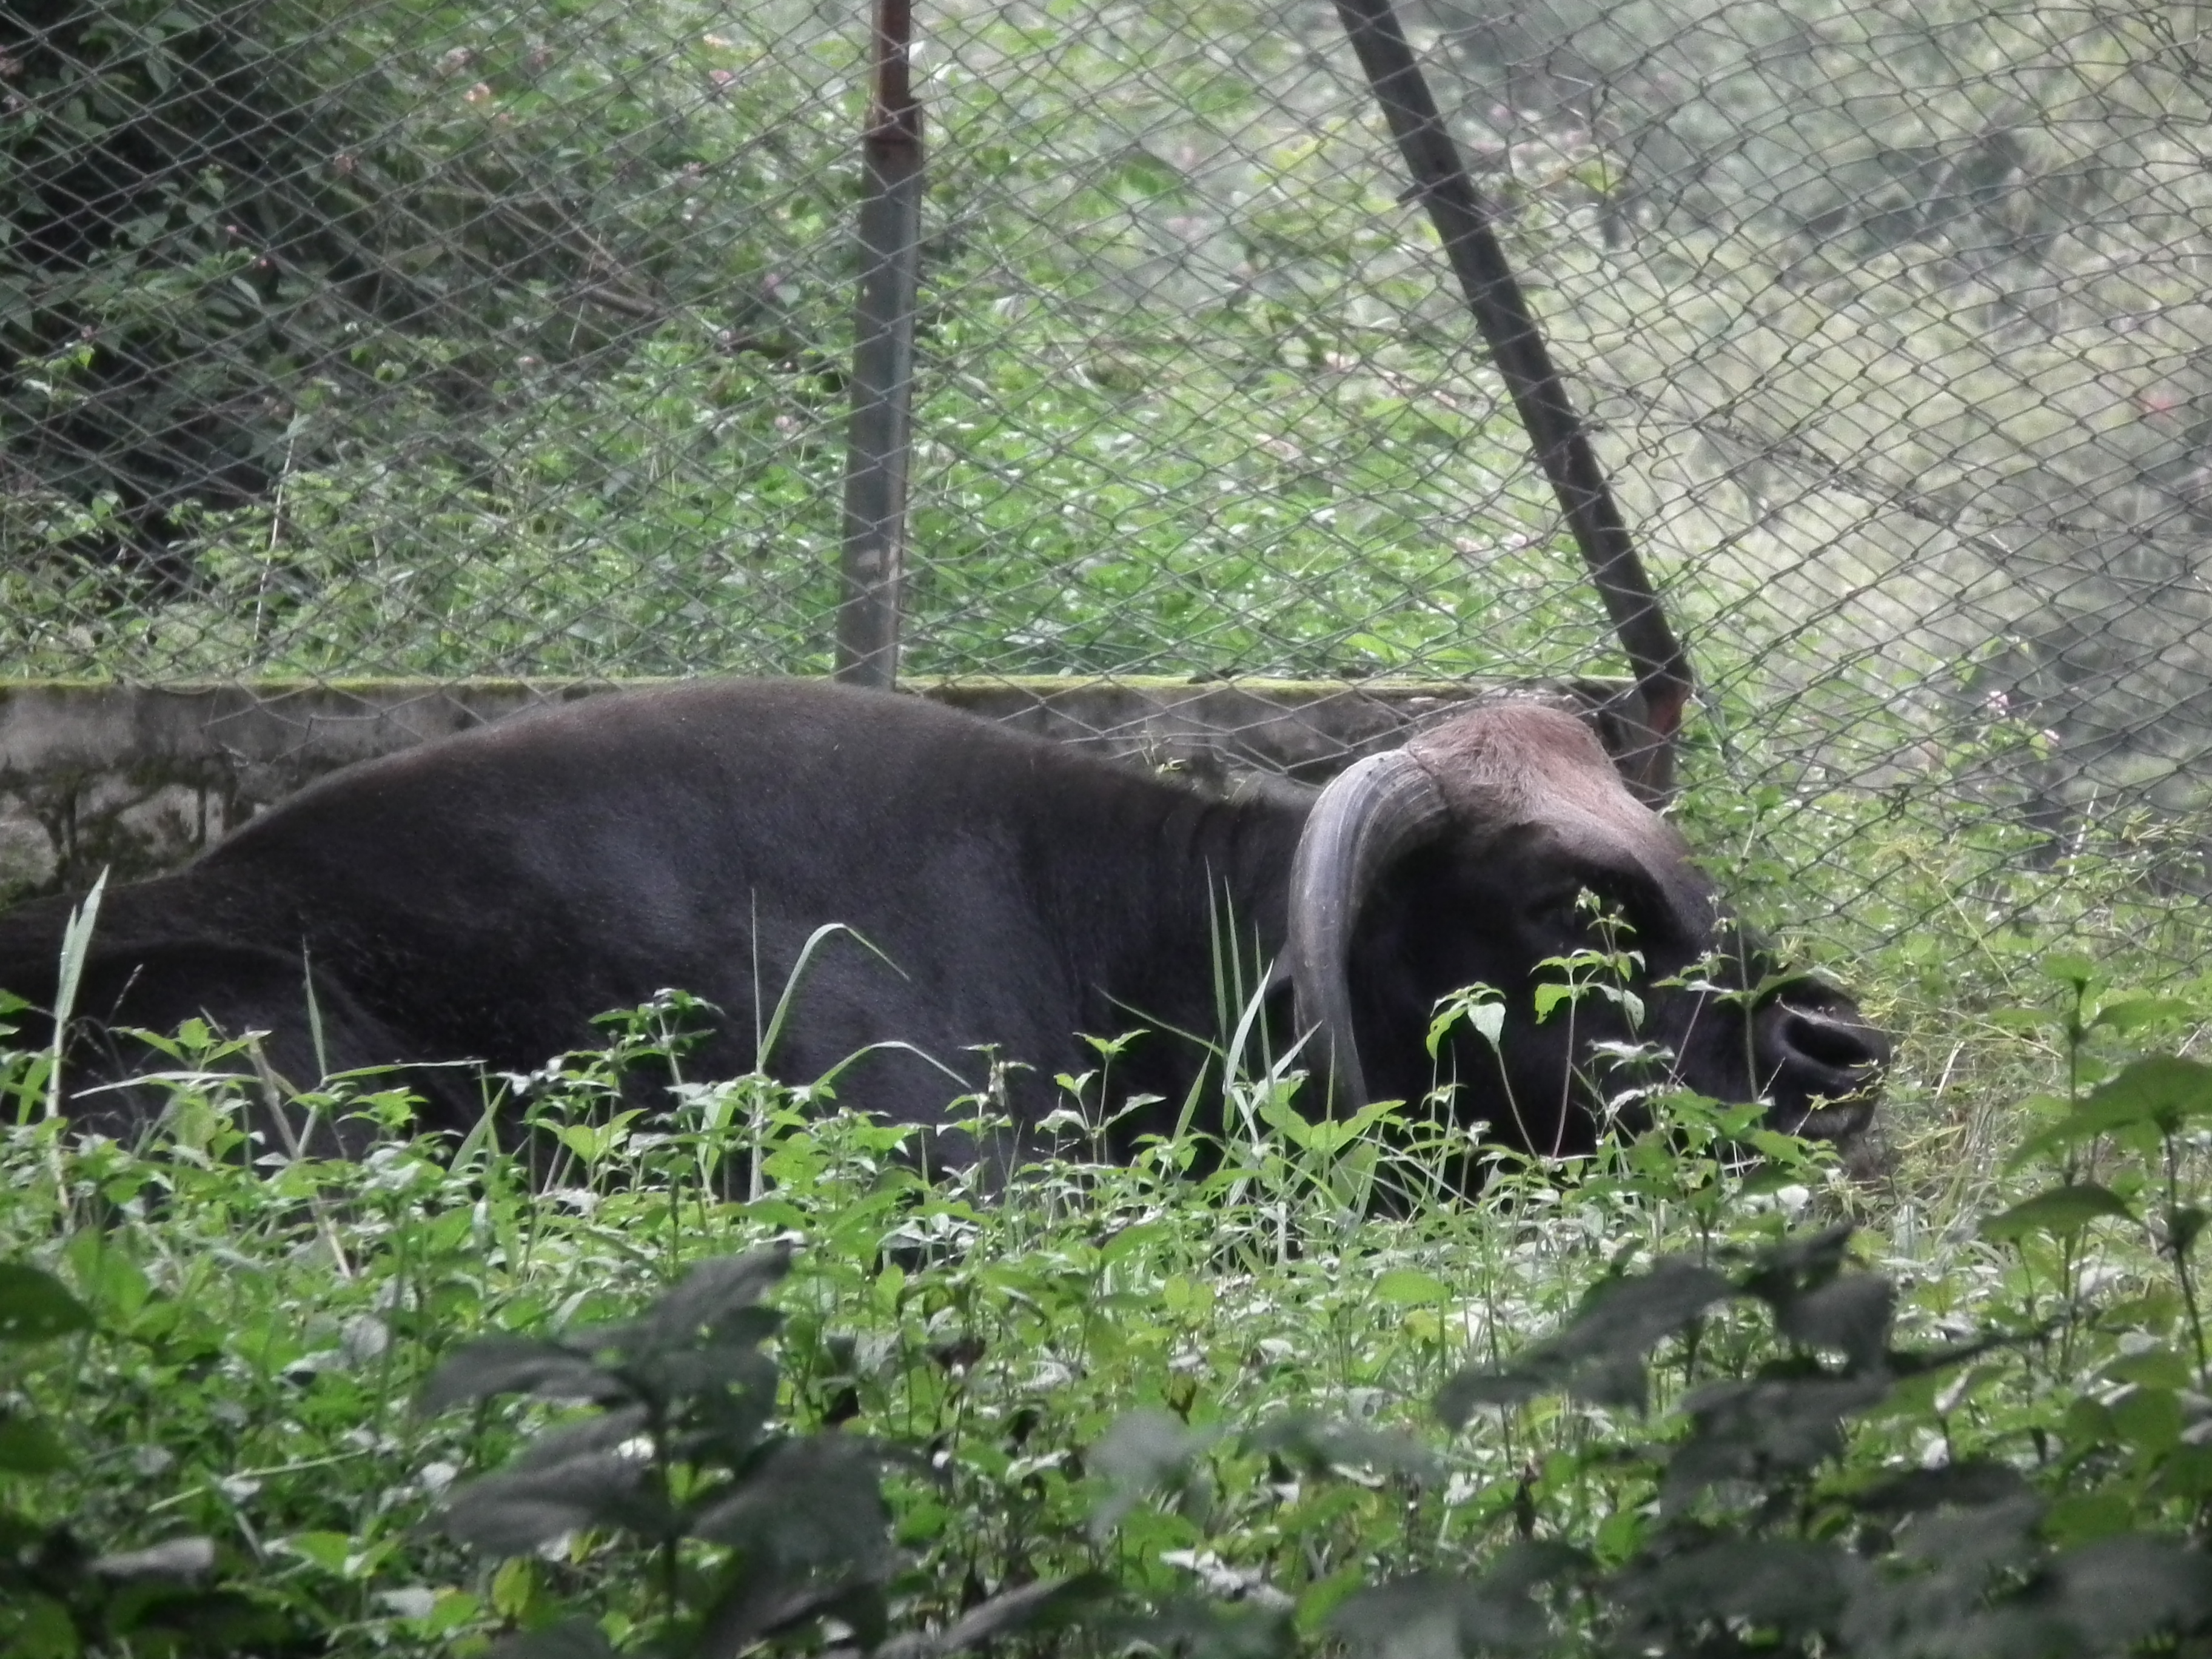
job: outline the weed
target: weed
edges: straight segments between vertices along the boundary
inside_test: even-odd
[[[9,1326],[0,1357],[12,1637],[28,1653],[267,1650],[465,1655],[503,1641],[531,1652],[945,1651],[979,1643],[1284,1655],[1333,1641],[1388,1650],[1985,1651],[2001,1638],[2065,1654],[2202,1640],[2199,1583],[2212,1507],[2199,1232],[2212,1085],[2174,1047],[2203,1019],[2191,994],[2122,991],[2086,963],[2051,957],[2043,1006],[1988,1018],[2045,1073],[1990,1188],[1945,1211],[1917,1194],[1883,1212],[1820,1149],[1763,1131],[1755,1111],[1656,1091],[1587,1159],[1501,1161],[1482,1199],[1370,1211],[1385,1182],[1434,1194],[1455,1145],[1401,1112],[1340,1123],[1306,1110],[1292,1058],[1267,1057],[1202,1152],[1196,1128],[1107,1162],[1117,1041],[1064,1085],[1067,1147],[990,1175],[924,1170],[907,1131],[836,1110],[830,1088],[684,1076],[684,1001],[671,997],[613,1024],[611,1046],[507,1084],[535,1139],[387,1139],[356,1163],[257,1138],[242,1082],[185,1062],[161,1082],[173,1106],[142,1146],[67,1138],[35,1112],[0,1139],[0,1258],[64,1324]],[[314,1091],[318,1110],[388,1124],[393,1102],[362,1078]],[[674,1109],[639,1117],[635,1076],[672,1083]],[[1437,1016],[1480,1025],[1495,1002],[1473,991]],[[18,1099],[42,1056],[14,1054],[0,1085]]]

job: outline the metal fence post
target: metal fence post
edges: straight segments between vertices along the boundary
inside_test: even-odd
[[[1641,791],[1661,802],[1673,793],[1674,738],[1694,685],[1687,653],[1672,632],[1600,465],[1553,362],[1546,342],[1466,171],[1389,0],[1337,0],[1337,10],[1414,182],[1409,196],[1423,202],[1553,490],[1634,672],[1644,707],[1637,714],[1653,738],[1635,769]]]
[[[858,219],[860,260],[844,500],[841,598],[836,617],[836,677],[854,684],[890,687],[897,676],[921,197],[924,185],[921,113],[910,87],[911,0],[878,0],[874,22],[872,101],[863,144],[866,185]]]

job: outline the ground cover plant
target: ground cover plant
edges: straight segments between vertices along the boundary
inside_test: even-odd
[[[9,1652],[684,1653],[1157,1649],[1196,1654],[1566,1652],[2200,1652],[2211,1637],[2212,1433],[2201,1250],[2212,1072],[2186,1054],[2209,1013],[2202,987],[2115,988],[2106,969],[2047,946],[2006,966],[2017,1001],[1976,1016],[1980,1126],[1872,1187],[1735,1109],[1674,1099],[1659,1127],[1572,1170],[1501,1167],[1482,1200],[1379,1216],[1364,1200],[1377,1178],[1441,1185],[1459,1146],[1309,1118],[1281,1068],[1234,1086],[1208,1173],[1188,1135],[1118,1168],[1095,1159],[1115,1044],[1064,1089],[1060,1148],[1002,1189],[899,1158],[900,1131],[836,1112],[833,1090],[682,1079],[680,1000],[617,1023],[606,1048],[508,1081],[508,1106],[541,1126],[526,1149],[394,1139],[359,1164],[307,1161],[240,1135],[236,1082],[212,1075],[225,1041],[189,1027],[174,1044],[168,1119],[142,1146],[68,1143],[45,1116],[45,1055],[11,1056],[0,1166],[0,1625]],[[624,1103],[620,1079],[674,1051],[678,1107],[652,1119]],[[404,1119],[374,1078],[335,1080],[297,1105]]]

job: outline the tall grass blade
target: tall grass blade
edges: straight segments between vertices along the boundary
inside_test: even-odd
[[[45,1115],[49,1121],[61,1115],[64,1050],[84,965],[96,924],[109,871],[105,866],[81,904],[73,908],[64,932],[55,1001],[52,1010],[52,1029],[45,1103]]]

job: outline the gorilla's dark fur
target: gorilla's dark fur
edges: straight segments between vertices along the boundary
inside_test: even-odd
[[[294,1080],[332,1069],[467,1059],[518,1072],[592,1039],[592,1016],[680,987],[711,1000],[723,1018],[685,1064],[694,1077],[732,1076],[752,1066],[756,1030],[816,928],[844,922],[875,949],[836,936],[815,954],[770,1069],[806,1081],[872,1042],[904,1042],[973,1078],[981,1044],[1023,1066],[1012,1097],[1018,1119],[1048,1110],[1051,1075],[1096,1065],[1078,1036],[1149,1029],[1115,1064],[1117,1088],[1169,1103],[1121,1121],[1122,1139],[1162,1127],[1198,1073],[1203,1051],[1184,1034],[1217,1031],[1216,951],[1226,924],[1283,965],[1277,1048],[1304,1027],[1343,1102],[1420,1097],[1442,1076],[1459,1082],[1456,1112],[1501,1144],[1547,1152],[1589,1146],[1589,1043],[1630,1035],[1610,1000],[1537,1020],[1538,964],[1594,942],[1585,888],[1613,902],[1633,925],[1649,1035],[1674,1050],[1682,1080],[1722,1099],[1768,1098],[1777,1125],[1841,1138],[1861,1124],[1887,1046],[1840,992],[1802,980],[1759,1002],[1654,983],[1717,953],[1718,985],[1763,983],[1768,970],[1718,909],[1675,830],[1632,798],[1593,736],[1569,714],[1526,701],[1485,704],[1349,771],[1310,802],[1273,792],[1232,800],[914,699],[799,683],[710,683],[600,696],[346,769],[253,820],[182,872],[106,892],[74,1009],[94,1030],[78,1048],[78,1085],[118,1063],[97,1031],[205,1016],[222,1029],[268,1030],[267,1062]],[[909,1121],[942,1122],[954,1082],[911,1053],[881,1050],[846,1073],[842,1098]],[[50,1007],[70,901],[52,898],[0,917],[0,984]],[[1432,1063],[1423,1043],[1438,998],[1479,981],[1507,997],[1502,1060],[1466,1030]],[[472,1123],[481,1109],[468,1073],[412,1072],[432,1122]],[[118,1130],[142,1105],[128,1092],[82,1095],[71,1113],[84,1127]]]

